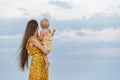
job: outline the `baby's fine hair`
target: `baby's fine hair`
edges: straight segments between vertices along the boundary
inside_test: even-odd
[[[47,18],[43,18],[40,23],[42,28],[48,28],[50,24],[48,19]]]

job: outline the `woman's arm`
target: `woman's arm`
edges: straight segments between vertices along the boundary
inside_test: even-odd
[[[42,45],[39,41],[35,39],[31,39],[30,42],[31,44],[37,47],[46,55],[48,54],[48,52]]]

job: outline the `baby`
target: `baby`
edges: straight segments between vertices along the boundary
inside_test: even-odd
[[[42,31],[40,31],[40,35],[38,37],[40,41],[41,41],[43,46],[45,49],[47,53],[47,54],[51,51],[52,47],[52,36],[53,36],[55,32],[55,28],[51,33],[51,30],[49,28],[50,23],[49,23],[48,19],[45,18],[41,20],[40,25],[41,25]],[[45,65],[46,63],[45,68],[47,68],[49,67],[49,63],[47,55],[44,56],[45,63]]]

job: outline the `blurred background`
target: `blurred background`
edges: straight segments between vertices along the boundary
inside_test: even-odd
[[[21,72],[18,65],[17,58],[18,54],[17,51],[20,45],[26,26],[27,22],[31,19],[35,19],[40,23],[41,18],[48,18],[50,22],[50,28],[52,29],[56,28],[56,33],[54,37],[53,38],[53,48],[52,52],[48,55],[50,63],[49,74],[49,80],[120,80],[120,0],[0,0],[0,80],[26,80],[28,79],[29,69],[26,70],[26,72]],[[38,29],[41,30],[41,28]]]

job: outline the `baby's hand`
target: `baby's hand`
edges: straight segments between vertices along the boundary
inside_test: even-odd
[[[57,30],[53,29],[52,33],[52,37],[56,31]]]
[[[54,34],[56,31],[54,28],[53,30]]]

